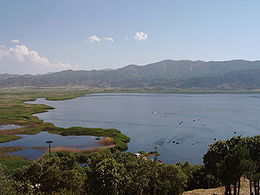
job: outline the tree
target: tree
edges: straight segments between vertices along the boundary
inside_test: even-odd
[[[5,174],[4,168],[1,165],[0,168],[0,194],[2,195],[6,195],[15,194],[14,185],[14,180],[13,180]]]
[[[204,156],[204,161],[206,170],[208,171],[218,179],[219,179],[221,183],[225,185],[226,190],[225,194],[230,195],[232,194],[231,186],[233,186],[233,194],[235,195],[239,194],[240,190],[240,178],[245,175],[252,182],[253,180],[255,190],[255,194],[259,195],[259,168],[260,158],[259,160],[260,152],[259,137],[254,137],[250,138],[248,137],[244,138],[238,137],[234,137],[229,140],[225,141],[219,141],[211,145],[208,151]]]
[[[125,178],[125,174],[126,172],[123,165],[117,162],[116,161],[115,159],[111,158],[106,158],[95,165],[94,167],[87,169],[88,179],[87,187],[87,191],[93,194],[107,195],[111,195],[122,194],[123,190],[123,185]]]
[[[163,163],[159,163],[157,164],[159,173],[158,174],[158,194],[162,194],[177,195],[181,194],[184,191],[185,185],[187,182],[187,178],[186,174],[182,171],[181,167],[178,166],[173,164],[169,165],[167,165]]]
[[[50,156],[46,156],[42,158],[33,162],[30,166],[22,168],[15,173],[13,177],[16,181],[20,182],[20,185],[17,185],[17,190],[25,193],[32,188],[35,193],[43,192],[49,194],[63,190],[63,189],[70,190],[80,193],[82,191],[85,179],[85,175],[81,167],[80,167],[75,163],[75,159],[71,156],[62,157],[54,156],[48,157]],[[24,182],[24,185],[21,185],[21,182]]]

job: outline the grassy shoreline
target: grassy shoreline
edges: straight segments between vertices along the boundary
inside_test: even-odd
[[[107,88],[97,88],[75,87],[14,87],[10,88],[4,88],[0,89],[0,125],[7,124],[14,124],[21,125],[22,128],[10,130],[0,130],[0,142],[2,143],[15,140],[21,138],[15,134],[36,134],[42,131],[46,131],[66,136],[67,135],[81,135],[104,136],[112,137],[115,141],[117,148],[121,150],[127,150],[127,144],[131,139],[119,131],[120,130],[112,129],[91,128],[83,127],[79,127],[63,128],[57,127],[50,123],[45,122],[32,115],[45,112],[55,108],[51,106],[40,104],[26,104],[27,101],[33,101],[39,98],[44,98],[47,100],[56,101],[74,99],[88,94],[101,93],[150,93],[173,94],[247,94],[260,93],[260,90],[191,90],[169,89],[157,89],[153,88],[137,89]]]
[[[115,148],[124,151],[128,149],[127,143],[130,141],[130,138],[122,134],[119,130],[115,129],[90,128],[84,127],[79,127],[63,128],[57,127],[50,123],[45,122],[37,117],[32,115],[40,113],[47,112],[51,109],[55,109],[54,107],[40,104],[26,104],[25,102],[29,101],[33,101],[39,98],[44,98],[55,101],[72,99],[86,95],[87,94],[99,91],[90,91],[85,89],[79,88],[68,88],[70,89],[62,88],[32,88],[18,88],[20,89],[14,88],[16,89],[4,89],[0,90],[0,125],[7,124],[14,124],[21,125],[22,128],[10,130],[0,130],[0,142],[4,143],[5,142],[12,141],[21,138],[15,134],[36,134],[42,131],[47,131],[50,133],[54,133],[59,134],[64,136],[71,135],[78,135],[101,136],[105,136],[112,137],[115,141]]]
[[[110,150],[117,149],[124,151],[128,149],[128,143],[131,139],[116,129],[109,129],[95,128],[79,127],[61,128],[46,122],[33,115],[39,113],[47,112],[50,110],[55,108],[51,106],[40,104],[26,104],[27,101],[33,101],[39,98],[44,98],[48,100],[55,101],[72,99],[89,94],[100,93],[146,93],[177,94],[247,94],[260,93],[260,90],[256,91],[257,90],[246,91],[242,90],[230,91],[219,91],[213,90],[201,91],[169,89],[165,90],[151,89],[131,89],[109,88],[105,89],[95,88],[76,87],[66,88],[62,87],[58,88],[42,88],[24,87],[20,88],[6,88],[0,89],[0,125],[9,124],[16,124],[22,126],[22,128],[10,130],[0,130],[0,142],[3,143],[22,138],[16,135],[19,134],[36,134],[42,131],[48,131],[49,133],[58,134],[65,136],[74,135],[105,136],[114,138],[114,143],[113,147],[109,148]],[[7,171],[13,171],[22,166],[26,166],[32,162],[24,157],[7,155],[8,152],[15,150],[21,149],[23,148],[10,148],[2,148],[2,152],[0,152],[0,164],[1,164],[7,167]]]

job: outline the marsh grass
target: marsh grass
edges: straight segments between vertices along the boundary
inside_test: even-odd
[[[31,164],[31,161],[30,161],[25,158],[20,156],[4,155],[0,155],[0,163],[4,168],[5,166],[4,171],[9,174],[10,174],[17,170],[18,169],[24,166],[27,166]]]
[[[23,150],[23,147],[13,146],[9,147],[0,147],[0,154],[3,153],[15,152],[16,151]]]
[[[20,136],[12,135],[0,135],[0,143],[3,143],[16,140],[22,138]]]
[[[120,150],[127,150],[127,144],[130,140],[130,138],[122,134],[119,130],[115,129],[90,128],[84,127],[59,128],[50,123],[47,123],[41,120],[33,114],[46,112],[51,109],[54,109],[54,107],[46,105],[40,104],[27,104],[23,102],[36,100],[38,98],[45,98],[48,100],[65,100],[79,97],[89,93],[110,92],[114,92],[114,89],[83,88],[79,87],[75,87],[67,88],[69,87],[49,88],[23,87],[21,88],[6,88],[0,89],[0,125],[5,124],[16,124],[21,126],[21,128],[17,129],[0,131],[0,142],[6,142],[15,140],[21,138],[15,134],[31,134],[29,135],[37,134],[42,131],[48,131],[49,133],[58,134],[65,136],[74,135],[79,136],[81,135],[98,136],[98,137],[103,136],[111,137],[116,145],[115,147]]]
[[[113,138],[109,137],[105,137],[101,140],[97,142],[100,144],[105,145],[114,145],[115,144],[115,140]]]

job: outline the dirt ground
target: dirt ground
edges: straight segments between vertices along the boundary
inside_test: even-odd
[[[224,187],[218,187],[220,188],[204,189],[198,189],[190,191],[184,192],[183,195],[224,195],[225,189]],[[248,180],[244,179],[243,180],[242,178],[241,183],[240,195],[249,195],[250,193],[249,188],[249,184]]]

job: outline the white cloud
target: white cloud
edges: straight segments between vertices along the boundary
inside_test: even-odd
[[[45,57],[41,57],[38,53],[38,52],[33,50],[29,50],[25,45],[16,45],[16,47],[3,50],[0,49],[0,73],[6,73],[27,74],[37,74],[51,72],[60,71],[62,70],[75,68],[75,67],[67,63],[65,64],[60,62],[58,63],[52,63]]]
[[[101,40],[97,35],[91,35],[91,36],[87,38],[89,39],[85,42],[93,43],[102,41]]]
[[[111,37],[105,37],[101,38],[96,35],[90,35],[92,36],[88,37],[87,41],[84,42],[89,43],[94,43],[103,41],[107,41],[114,42],[114,39]]]
[[[4,49],[6,47],[4,45],[0,45],[0,49]]]
[[[104,37],[103,40],[114,42],[114,39],[111,37]]]
[[[12,43],[16,43],[17,44],[21,42],[18,40],[11,40]]]
[[[134,38],[139,41],[144,40],[145,40],[149,37],[148,36],[146,33],[142,32],[136,32],[135,37]]]

